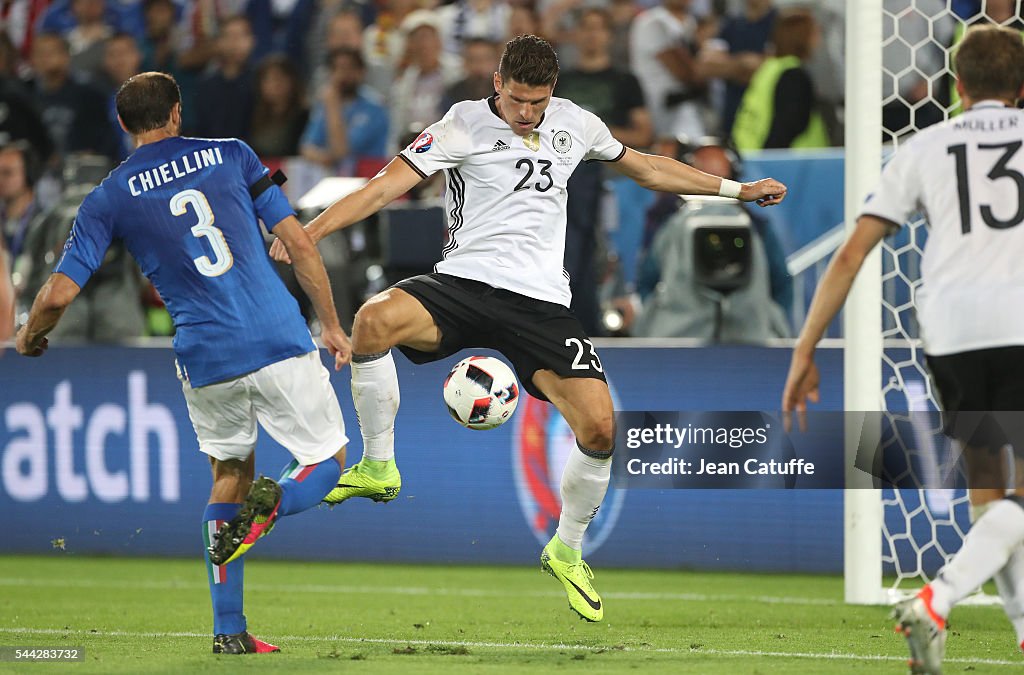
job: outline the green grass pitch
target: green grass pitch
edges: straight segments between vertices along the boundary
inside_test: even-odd
[[[595,583],[605,599],[606,619],[600,624],[585,624],[570,611],[557,583],[538,569],[337,564],[266,561],[254,555],[247,562],[246,612],[251,632],[282,647],[281,654],[236,657],[211,655],[210,610],[204,566],[197,560],[82,558],[56,551],[49,557],[0,557],[0,646],[85,647],[85,663],[42,666],[0,663],[0,673],[39,670],[81,673],[153,673],[230,672],[244,663],[246,671],[388,673],[620,673],[905,673],[905,648],[882,608],[844,606],[841,579],[833,577],[597,569]],[[998,607],[960,607],[953,612],[946,673],[1023,672],[1024,658],[1015,649],[1011,627]]]

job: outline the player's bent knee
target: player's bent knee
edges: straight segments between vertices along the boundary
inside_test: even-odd
[[[614,447],[615,437],[613,417],[589,420],[577,436],[578,443],[583,447],[610,456]]]
[[[391,348],[396,344],[393,337],[398,329],[396,312],[383,303],[367,303],[356,312],[353,328],[354,350],[361,353],[368,351],[381,351]]]

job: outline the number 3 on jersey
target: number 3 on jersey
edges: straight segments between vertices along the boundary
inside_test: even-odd
[[[174,195],[171,199],[169,205],[172,215],[183,216],[188,213],[188,205],[191,204],[199,222],[190,228],[192,233],[197,238],[206,238],[214,254],[213,261],[207,256],[196,257],[193,261],[198,271],[205,276],[216,277],[228,271],[233,266],[233,258],[222,231],[213,225],[214,215],[207,199],[201,191],[188,189]]]

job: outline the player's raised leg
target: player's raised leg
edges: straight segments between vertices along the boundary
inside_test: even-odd
[[[247,632],[246,620],[243,610],[244,560],[237,560],[228,564],[218,565],[210,561],[209,548],[220,526],[236,516],[253,480],[254,457],[251,453],[247,459],[218,460],[212,457],[213,485],[210,499],[203,516],[202,530],[204,545],[204,552],[214,616],[214,633],[213,652],[229,654],[255,653],[279,651],[277,647],[256,639]]]
[[[431,316],[418,300],[402,290],[391,288],[371,298],[356,314],[352,338],[352,394],[363,440],[363,454],[361,460],[343,473],[335,489],[323,500],[329,504],[337,504],[354,497],[364,497],[379,502],[388,502],[397,497],[401,487],[401,478],[394,459],[394,425],[400,401],[399,383],[391,348],[401,343],[423,351],[435,351],[440,343],[440,332]]]
[[[328,372],[322,363],[318,352],[314,351],[269,365],[244,377],[242,382],[251,403],[252,416],[274,439],[291,453],[294,460],[285,467],[279,482],[263,475],[253,483],[238,515],[220,528],[211,550],[212,560],[230,562],[245,554],[260,538],[270,533],[279,517],[298,513],[318,505],[336,485],[344,463],[347,441],[344,422]]]
[[[608,487],[614,446],[614,411],[607,384],[600,379],[564,378],[549,370],[538,370],[533,377],[533,382],[558,409],[576,436],[578,449],[570,454],[563,471],[560,487],[562,508],[556,534],[544,548],[541,557],[542,567],[563,584],[572,609],[589,622],[603,619],[603,601],[592,585],[593,573],[582,557],[582,542],[585,531],[598,511]]]

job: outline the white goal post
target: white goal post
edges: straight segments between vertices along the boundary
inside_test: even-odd
[[[845,158],[844,217],[847,233],[851,232],[864,199],[874,187],[880,174],[882,153],[882,0],[846,0]],[[844,359],[844,410],[865,412],[881,410],[883,338],[881,317],[882,295],[881,252],[877,249],[866,258],[843,311]],[[856,604],[881,604],[885,598],[882,583],[882,541],[883,511],[880,491],[872,489],[869,475],[850,469],[844,499],[844,558],[845,602]],[[853,416],[847,414],[846,442],[847,466],[852,467],[861,431]]]
[[[948,116],[958,105],[949,94],[951,46],[966,24],[985,17],[957,17],[952,10],[953,0],[846,0],[845,227],[849,234],[864,200],[880,178],[884,137],[896,147],[928,124]],[[927,375],[912,303],[919,282],[920,259],[927,237],[927,225],[918,217],[867,257],[843,312],[844,356],[844,407],[847,412],[846,451],[850,467],[864,423],[879,417],[855,414],[885,411],[897,414],[938,409]],[[969,527],[966,490],[872,489],[869,475],[851,468],[844,497],[844,569],[846,602],[853,604],[882,604],[908,595],[927,582],[958,549]],[[914,425],[915,447],[923,466],[937,467],[940,452],[928,437],[937,430]],[[970,601],[980,603],[998,600],[978,593]],[[1017,0],[1015,15],[1021,11],[1021,0]]]

